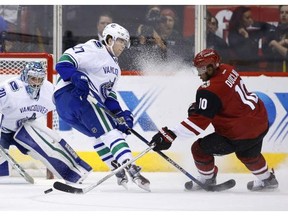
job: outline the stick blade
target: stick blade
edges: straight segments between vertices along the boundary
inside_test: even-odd
[[[65,184],[61,182],[56,181],[55,183],[54,181],[53,187],[58,190],[61,191],[74,194],[84,194],[84,190],[81,188],[77,188],[70,185]]]
[[[23,175],[24,179],[31,184],[34,184],[35,183],[33,178],[31,176],[24,174]]]
[[[236,181],[234,179],[230,179],[230,180],[224,182],[220,184],[214,185],[210,185],[205,189],[208,191],[222,191],[227,190],[232,188],[236,185]]]

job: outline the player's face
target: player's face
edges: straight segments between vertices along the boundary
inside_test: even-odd
[[[282,24],[288,23],[288,6],[284,6],[286,5],[282,6],[281,5],[280,14],[280,20]]]
[[[124,50],[127,45],[127,41],[123,40],[125,39],[118,38],[114,43],[113,48],[114,53],[116,57],[119,57]]]
[[[212,76],[214,72],[214,69],[212,65],[202,68],[197,68],[198,71],[198,75],[203,82],[204,80],[204,82],[209,80]]]
[[[28,79],[29,86],[30,85],[33,87],[38,87],[42,85],[44,80],[44,78],[29,76]]]

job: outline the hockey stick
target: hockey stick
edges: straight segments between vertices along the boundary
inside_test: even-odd
[[[4,148],[3,148],[0,143],[0,153],[11,165],[26,181],[32,184],[34,184],[34,180],[19,164],[10,156],[8,152],[6,152]],[[2,123],[4,115],[1,112],[0,115],[0,140],[1,138],[1,133]]]
[[[122,165],[116,169],[112,171],[107,175],[103,178],[99,180],[99,181],[88,186],[84,188],[78,188],[61,182],[57,181],[53,184],[53,187],[58,190],[74,194],[84,194],[90,191],[108,179],[113,176],[118,172],[122,170],[127,166],[128,166],[133,163],[141,157],[147,153],[152,149],[154,148],[154,144],[153,146],[150,146],[138,155],[128,162]]]
[[[220,184],[212,185],[206,185],[201,182],[194,177],[164,153],[160,151],[155,151],[162,157],[185,175],[194,182],[196,183],[202,188],[207,191],[221,191],[229,189],[235,186],[236,184],[235,180],[231,179]],[[119,123],[121,124],[125,124],[125,120],[123,123],[123,119],[118,119],[116,115],[109,110],[102,104],[98,102],[95,98],[92,93],[93,89],[91,89],[90,93],[88,96],[87,100],[97,106],[104,110],[105,112]],[[142,141],[147,145],[150,146],[150,143],[142,136],[137,132],[131,128],[130,127],[130,132],[140,139]]]
[[[0,153],[11,165],[26,181],[32,184],[34,184],[34,180],[20,165],[6,152],[4,148],[0,145]]]
[[[229,189],[235,186],[236,184],[235,180],[233,179],[228,180],[220,184],[210,185],[206,185],[202,183],[194,177],[188,172],[164,153],[160,151],[156,151],[158,154],[171,164],[185,175],[190,179],[197,184],[202,188],[207,191],[213,191],[211,192],[217,191],[221,191]],[[131,132],[146,144],[149,145],[150,145],[150,143],[133,129],[130,129]]]

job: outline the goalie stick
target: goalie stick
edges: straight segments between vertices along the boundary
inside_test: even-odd
[[[0,145],[0,153],[11,165],[26,181],[32,184],[34,184],[34,180],[20,165],[6,152],[4,148]]]
[[[158,154],[171,164],[185,175],[190,179],[197,184],[202,188],[207,191],[220,191],[227,190],[235,186],[236,184],[235,180],[233,179],[228,180],[220,184],[210,185],[206,185],[201,182],[194,177],[164,153],[160,151],[156,151]],[[121,124],[125,123],[124,119],[120,119],[116,117],[116,115],[109,110],[102,104],[97,101],[94,96],[93,91],[95,91],[91,88],[90,87],[91,90],[89,95],[88,96],[87,100],[97,106],[104,110],[105,112],[119,123]],[[150,146],[150,143],[142,136],[137,132],[131,128],[130,127],[130,132],[140,139],[142,141],[147,145]]]
[[[150,146],[138,155],[128,162],[122,165],[116,169],[112,171],[107,175],[103,178],[99,180],[99,181],[88,186],[84,188],[80,188],[57,181],[53,184],[53,187],[58,190],[61,191],[70,193],[75,194],[84,194],[90,191],[108,179],[113,176],[118,172],[125,168],[127,166],[128,166],[133,163],[141,157],[147,153],[152,149],[154,148],[154,145],[152,145]]]

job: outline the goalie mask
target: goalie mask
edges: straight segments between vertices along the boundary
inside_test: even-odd
[[[212,49],[205,49],[196,55],[193,61],[194,65],[197,69],[199,75],[203,74],[207,71],[207,67],[210,66],[212,66],[215,70],[220,64],[220,57],[216,51]]]
[[[119,38],[124,40],[125,42],[125,47],[128,48],[130,47],[130,36],[128,31],[123,27],[115,23],[111,23],[104,28],[103,32],[103,36],[106,46],[107,44],[107,39],[109,35],[111,36],[114,41],[115,41]]]
[[[26,86],[26,90],[32,99],[36,99],[36,101],[39,97],[39,92],[42,85],[46,76],[46,71],[41,62],[37,61],[32,61],[34,62],[29,62],[22,71],[21,74],[20,78],[23,82],[27,84]]]

